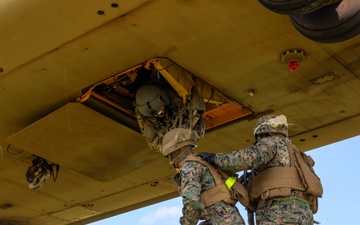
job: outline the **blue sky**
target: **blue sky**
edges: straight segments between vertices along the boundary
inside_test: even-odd
[[[358,212],[358,204],[360,201],[360,195],[357,193],[360,186],[359,176],[360,168],[360,135],[352,138],[316,149],[307,152],[315,161],[315,170],[322,182],[324,190],[323,198],[319,198],[319,209],[318,213],[314,215],[315,220],[320,222],[323,225],[354,224],[357,222],[356,216]],[[132,211],[127,213],[89,224],[90,225],[126,225],[130,224],[135,225],[172,225],[179,224],[179,218],[181,214],[182,203],[180,197]],[[247,214],[242,205],[237,205],[245,221],[247,221]]]

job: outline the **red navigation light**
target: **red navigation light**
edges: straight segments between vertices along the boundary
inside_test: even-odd
[[[297,62],[299,61],[290,61],[289,63],[289,67],[290,71],[294,71],[298,70],[299,63]]]
[[[289,70],[292,71],[297,71],[301,62],[305,59],[305,55],[304,51],[300,50],[287,50],[281,54],[281,61],[289,66]]]

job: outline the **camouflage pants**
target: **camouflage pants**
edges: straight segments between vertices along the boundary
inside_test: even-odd
[[[205,209],[204,216],[205,221],[199,224],[206,225],[245,225],[245,223],[236,206],[227,204],[223,202],[219,202]]]
[[[312,212],[308,206],[304,206],[293,204],[289,204],[285,205],[281,204],[265,204],[264,206],[260,207],[256,210],[256,225],[285,225],[289,224],[294,225],[313,225],[313,216]]]

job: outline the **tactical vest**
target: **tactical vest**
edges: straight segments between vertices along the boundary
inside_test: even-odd
[[[276,197],[289,197],[292,191],[303,194],[300,197],[304,198],[309,201],[311,210],[315,214],[318,209],[318,205],[317,198],[322,196],[323,192],[322,184],[320,180],[313,170],[314,162],[311,157],[300,151],[285,138],[284,137],[280,137],[286,144],[289,154],[291,162],[290,167],[280,167],[280,166],[268,168],[257,175],[253,173],[248,188],[251,200],[257,202],[260,198],[264,200]]]
[[[232,181],[230,185],[225,183],[233,178],[231,178],[224,172],[198,157],[193,155],[189,155],[184,161],[194,161],[206,166],[209,170],[213,178],[216,186],[201,193],[200,197],[200,201],[204,208],[208,207],[218,202],[223,201],[229,204],[235,205],[237,200],[244,206],[247,207],[249,203],[248,193],[245,187],[238,181],[237,177],[233,179],[237,179]]]

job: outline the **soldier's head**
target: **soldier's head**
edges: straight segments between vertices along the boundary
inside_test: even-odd
[[[161,88],[159,85],[151,84],[145,84],[138,89],[135,96],[135,101],[139,111],[142,115],[149,117],[161,117],[166,113],[166,109],[170,103],[170,99],[168,95]]]
[[[288,137],[288,125],[286,117],[283,115],[278,116],[274,115],[267,115],[260,118],[255,125],[254,130],[254,135],[255,139],[263,134],[275,134],[277,133],[282,134],[286,137]]]
[[[162,147],[161,152],[165,157],[169,159],[174,166],[176,166],[176,161],[182,157],[180,156],[187,156],[187,155],[192,153],[192,149],[196,147],[197,145],[197,141],[199,140],[199,136],[196,131],[190,129],[182,128],[176,128],[167,132],[164,136],[162,140]]]

